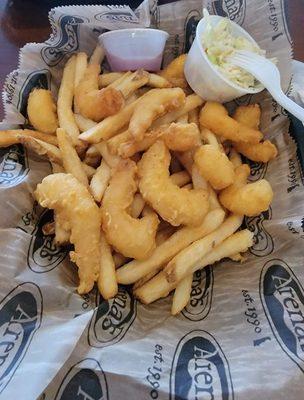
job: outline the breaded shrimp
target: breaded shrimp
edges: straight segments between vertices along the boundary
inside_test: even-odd
[[[199,225],[202,221],[207,212],[209,207],[208,196],[208,192],[202,189],[192,190],[180,188],[171,181],[169,175],[170,155],[169,151],[163,141],[158,141],[151,146],[143,156],[138,165],[140,178],[139,187],[141,193],[146,202],[154,208],[162,218],[174,226],[183,225]]]
[[[273,191],[268,181],[264,179],[251,183],[246,183],[251,170],[247,164],[243,164],[235,169],[235,180],[233,184],[221,192],[219,196],[219,199],[222,205],[234,214],[250,216],[255,216],[268,209],[273,198]]]
[[[150,213],[141,219],[133,218],[127,211],[132,203],[137,187],[135,179],[137,167],[133,161],[129,160],[125,160],[120,163],[115,170],[104,195],[101,211],[102,211],[102,226],[106,236],[107,241],[120,253],[127,257],[138,259],[144,259],[148,257],[156,246],[155,242],[155,238],[159,221],[156,213]]]
[[[42,207],[53,209],[65,216],[68,227],[71,230],[70,241],[75,246],[75,250],[70,253],[71,260],[77,264],[80,282],[78,288],[78,294],[88,293],[93,287],[94,283],[98,278],[100,263],[100,237],[101,215],[100,211],[86,187],[70,174],[58,173],[45,177],[42,182],[37,187],[35,193],[35,197]]]
[[[100,66],[96,64],[89,64],[82,79],[75,90],[75,105],[76,107],[82,115],[97,122],[101,121],[102,119],[118,112],[124,106],[124,98],[120,91],[113,88],[98,89],[98,81],[100,70]]]

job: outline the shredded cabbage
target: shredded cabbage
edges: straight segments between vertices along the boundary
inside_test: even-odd
[[[232,26],[228,18],[224,18],[216,25],[212,27],[209,17],[209,13],[204,10],[204,16],[207,20],[206,27],[201,39],[203,47],[210,61],[218,70],[221,73],[227,78],[236,84],[244,88],[255,88],[260,84],[253,75],[243,69],[228,62],[227,57],[232,55],[237,50],[245,50],[253,52],[265,57],[266,52],[253,44],[245,38],[232,36]]]

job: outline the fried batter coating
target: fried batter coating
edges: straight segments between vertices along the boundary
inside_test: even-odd
[[[259,129],[261,114],[261,110],[259,105],[257,104],[249,104],[251,105],[237,107],[233,115],[233,118],[240,123],[250,128],[256,129],[257,130]]]
[[[52,94],[50,90],[35,88],[30,94],[28,99],[27,112],[29,120],[32,125],[35,129],[44,133],[50,134],[54,134],[58,126],[58,122],[56,110],[56,105],[52,97]]]
[[[105,192],[102,204],[102,226],[106,236],[107,241],[120,253],[127,257],[138,259],[144,259],[148,257],[156,246],[155,239],[157,229],[159,221],[156,213],[150,213],[139,220],[130,216],[127,211],[132,203],[137,187],[135,179],[137,167],[133,161],[129,160],[125,160],[118,165],[113,175]]]
[[[257,143],[261,140],[263,136],[261,132],[255,129],[248,127],[229,117],[228,112],[222,104],[215,102],[208,101],[201,110],[200,115],[200,124],[205,127],[209,129],[217,135],[222,136],[227,139],[236,142]]]
[[[195,164],[198,169],[200,174],[206,179],[215,190],[221,190],[227,187],[233,183],[235,176],[234,171],[234,167],[232,163],[228,158],[225,153],[216,148],[212,145],[207,144],[202,146],[195,152],[194,156],[194,160]]]
[[[129,125],[129,131],[133,138],[138,141],[143,139],[145,133],[155,119],[166,113],[184,105],[186,97],[182,89],[178,88],[170,88],[166,89],[153,89],[140,99],[136,105]]]
[[[268,209],[273,198],[273,192],[271,187],[267,180],[263,179],[252,183],[246,183],[251,170],[247,164],[243,164],[235,169],[235,180],[233,184],[221,192],[219,196],[219,200],[223,206],[233,213],[240,215],[255,216]]]
[[[208,196],[208,192],[202,189],[192,190],[177,187],[169,178],[170,153],[163,141],[158,141],[151,146],[143,156],[138,165],[140,178],[139,185],[140,192],[144,198],[158,213],[162,218],[174,226],[178,226],[182,224],[187,225],[199,225],[202,221],[207,212],[209,207]]]
[[[64,213],[66,219],[71,230],[70,242],[75,245],[75,250],[70,253],[71,260],[77,264],[80,282],[78,288],[78,294],[88,293],[93,288],[94,282],[98,279],[98,275],[100,266],[100,237],[101,215],[100,211],[86,187],[70,174],[58,173],[45,177],[42,182],[37,187],[35,193],[35,197],[42,207],[53,209],[57,212]]]
[[[187,54],[183,54],[173,60],[166,68],[158,73],[162,76],[162,77],[166,79],[175,87],[179,87],[184,89],[188,87],[188,84],[184,74],[184,65],[186,60]]]
[[[234,146],[237,151],[249,159],[253,161],[266,163],[273,159],[278,155],[278,151],[275,145],[268,140],[255,144],[239,143],[235,143]]]
[[[100,70],[100,66],[96,64],[90,64],[87,68],[82,79],[75,90],[75,106],[83,116],[97,122],[101,121],[104,118],[117,113],[124,105],[124,98],[121,92],[111,87],[99,90],[98,87],[98,82]]]

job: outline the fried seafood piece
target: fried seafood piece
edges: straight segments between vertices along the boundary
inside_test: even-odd
[[[200,115],[200,125],[205,128],[209,129],[217,135],[236,142],[255,143],[259,143],[263,136],[261,132],[256,129],[251,128],[235,120],[228,115],[228,112],[225,107],[221,104],[216,102],[208,101],[201,110]]]
[[[259,128],[261,116],[261,110],[259,105],[257,104],[249,104],[251,105],[237,107],[233,115],[233,118],[240,123],[248,127],[258,130]]]
[[[134,218],[127,212],[132,203],[135,194],[137,190],[136,177],[137,168],[135,163],[130,160],[124,160],[115,169],[104,195],[101,209],[102,213],[102,225],[107,241],[120,253],[127,257],[138,259],[144,259],[148,257],[155,247],[155,238],[159,221],[156,213],[151,212],[140,219]]]
[[[83,116],[97,122],[101,121],[104,118],[117,113],[124,105],[124,98],[121,92],[111,87],[99,90],[98,87],[98,81],[100,70],[100,66],[96,64],[90,64],[87,68],[82,79],[75,90],[75,106]]]
[[[264,179],[251,183],[247,183],[247,179],[250,173],[250,169],[247,164],[243,164],[235,169],[235,180],[233,184],[221,192],[219,196],[219,200],[223,206],[233,213],[240,215],[255,216],[268,209],[273,199],[273,191],[268,181]]]
[[[169,168],[171,157],[168,149],[163,141],[158,141],[151,146],[143,156],[138,165],[138,170],[140,178],[139,187],[141,193],[146,202],[152,206],[164,220],[168,221],[172,226],[178,226],[182,224],[187,225],[199,225],[208,211],[209,206],[208,197],[208,192],[202,189],[192,190],[180,188],[171,181],[169,175]]]
[[[181,107],[185,104],[186,96],[182,89],[178,88],[167,88],[165,89],[152,89],[143,96],[137,103],[130,121],[129,127],[129,131],[135,140],[139,141],[143,139],[145,133],[150,127],[153,121],[167,112],[171,111],[179,107]]]
[[[50,90],[35,88],[30,94],[28,99],[27,112],[29,120],[33,127],[37,130],[47,134],[54,134],[58,126],[58,122],[56,110],[56,105],[53,99],[52,94]]]
[[[187,54],[183,54],[176,58],[170,63],[163,70],[159,72],[160,76],[161,76],[169,81],[173,86],[182,88],[184,89],[188,87],[188,84],[184,74],[184,65],[186,60]]]
[[[78,294],[88,293],[93,288],[94,282],[98,279],[98,275],[100,266],[100,237],[101,215],[100,211],[86,187],[70,174],[59,173],[47,176],[43,180],[37,187],[35,193],[35,197],[42,207],[53,209],[57,212],[64,214],[68,226],[64,227],[71,229],[70,242],[75,245],[75,250],[70,253],[71,260],[78,266],[78,271],[80,282],[78,288]]]

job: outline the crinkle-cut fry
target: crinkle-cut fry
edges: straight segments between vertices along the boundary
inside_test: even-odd
[[[71,227],[64,210],[58,209],[54,210],[54,214],[55,234],[55,243],[59,245],[65,245],[69,243],[70,239],[71,231]]]
[[[98,149],[93,145],[91,145],[87,150],[83,160],[84,163],[95,168],[99,166],[101,161],[101,155]]]
[[[192,268],[189,274],[204,268],[209,265],[212,265],[222,259],[230,257],[237,253],[242,253],[247,251],[249,247],[251,247],[253,243],[253,233],[246,229],[235,233],[216,246],[207,254],[201,257],[199,261]],[[160,298],[165,297],[178,285],[179,282],[169,283],[165,271],[162,271],[148,282],[133,292],[136,297],[144,304],[149,304]]]
[[[251,183],[246,183],[248,177],[250,173],[250,169],[247,164],[243,164],[235,169],[235,180],[233,184],[222,191],[219,196],[219,200],[224,207],[235,214],[240,214],[248,216],[255,216],[268,209],[273,199],[273,191],[268,181],[264,179]]]
[[[176,110],[170,112],[161,117],[154,121],[155,122],[151,125],[153,129],[157,128],[163,125],[169,124],[177,119],[183,115],[200,106],[204,103],[204,100],[196,94],[192,94],[192,95],[187,96],[185,100],[185,104]]]
[[[111,170],[110,168],[104,160],[102,160],[94,175],[92,177],[90,184],[90,191],[96,202],[99,203],[101,202],[102,198],[107,187],[111,176]]]
[[[50,161],[61,164],[62,162],[61,153],[58,147],[43,141],[30,136],[22,136],[20,139],[20,143],[24,145],[32,150],[37,154],[41,156],[46,156],[48,157]]]
[[[179,229],[162,244],[156,247],[156,248],[148,259],[141,261],[133,260],[121,267],[117,272],[117,278],[119,283],[124,284],[131,284],[142,278],[151,272],[154,271],[168,263],[174,256],[195,241],[200,239],[216,229],[224,222],[225,213],[221,208],[208,213],[200,226],[196,227],[184,227]]]
[[[80,182],[84,185],[88,187],[88,178],[83,168],[83,165],[77,153],[72,144],[71,140],[63,128],[57,128],[57,136],[59,148],[61,153],[63,166],[66,172],[71,174]]]
[[[142,140],[145,132],[149,129],[153,121],[167,112],[171,111],[184,105],[185,101],[185,95],[182,89],[178,88],[170,88],[166,89],[151,89],[137,104],[135,108],[129,124],[129,132],[136,141]]]
[[[74,91],[78,85],[83,77],[87,67],[88,62],[87,61],[87,54],[84,52],[78,52],[76,56],[75,72],[74,81]]]
[[[199,225],[202,221],[207,213],[209,207],[207,191],[202,189],[194,190],[181,189],[170,180],[169,172],[170,158],[171,160],[170,152],[162,141],[158,141],[152,145],[142,157],[141,161],[138,163],[139,185],[140,192],[147,203],[153,207],[162,218],[174,226],[178,226],[182,224],[187,225]]]
[[[116,279],[115,269],[115,265],[112,254],[110,246],[107,242],[105,236],[103,232],[101,232],[100,239],[100,266],[99,275],[97,283],[99,291],[104,299],[107,300],[114,297],[118,291],[118,285]]]
[[[90,58],[89,63],[90,64],[95,64],[100,65],[103,61],[105,56],[105,52],[103,47],[101,45],[97,45],[94,50]]]
[[[64,212],[69,222],[71,230],[70,240],[75,248],[74,252],[70,252],[71,260],[77,264],[80,283],[78,287],[78,294],[88,293],[93,287],[94,283],[98,278],[100,263],[100,237],[101,215],[100,211],[86,187],[70,174],[64,174],[60,173],[47,176],[37,187],[35,193],[35,197],[42,207],[46,207]]]
[[[31,137],[37,139],[55,146],[57,146],[57,140],[56,136],[32,130],[26,129],[18,129],[14,130],[6,130],[0,131],[0,148],[3,147],[7,147],[16,144],[21,143],[22,138],[27,137]]]
[[[141,214],[145,206],[145,202],[141,194],[140,193],[136,193],[133,199],[131,206],[130,215],[134,218],[138,218]]]
[[[170,63],[161,71],[159,72],[160,76],[161,76],[168,80],[173,86],[182,88],[184,89],[188,87],[188,84],[184,74],[184,65],[186,60],[187,54],[183,54],[176,58]]]
[[[82,163],[82,167],[86,175],[89,180],[93,177],[96,172],[96,169],[88,165],[83,162]]]
[[[189,274],[189,275],[182,279],[177,285],[175,289],[172,301],[171,312],[172,315],[176,315],[180,313],[186,306],[188,303],[190,299],[191,293],[192,288],[193,274]]]
[[[242,165],[242,160],[240,154],[233,148],[232,148],[229,154],[229,158],[232,163],[234,166],[234,168],[236,168]]]
[[[213,148],[220,149],[220,146],[217,138],[215,134],[208,129],[203,127],[201,127],[201,137],[204,143],[210,144],[211,145],[215,147]]]
[[[61,82],[58,94],[57,107],[57,111],[59,124],[60,128],[63,128],[71,138],[75,146],[78,142],[79,134],[79,130],[75,120],[74,115],[72,108],[73,104],[74,88],[75,73],[76,61],[76,57],[74,54],[67,62],[64,68]]]
[[[168,282],[178,282],[190,273],[194,272],[192,268],[199,260],[216,246],[236,231],[241,225],[243,220],[243,216],[235,215],[231,215],[224,221],[222,225],[205,237],[194,242],[188,247],[175,256],[168,264],[164,270],[166,274]]]
[[[74,116],[76,123],[80,131],[83,132],[88,130],[96,126],[97,124],[96,122],[90,119],[85,117],[80,114],[75,113]]]
[[[162,139],[170,150],[175,151],[188,151],[200,145],[199,130],[195,124],[176,123],[172,123],[168,126],[164,126],[154,130],[149,131],[145,133],[143,139],[139,141],[132,139],[120,144],[117,150],[117,154],[124,158],[129,158],[138,152],[145,151],[155,143],[158,139]],[[113,141],[116,145],[118,138],[115,142],[113,137],[112,148],[113,149]],[[123,133],[125,137],[130,135],[128,130],[128,134]]]
[[[141,70],[136,71],[125,76],[119,84],[118,85],[115,81],[112,85],[109,86],[115,85],[115,89],[120,91],[123,95],[125,99],[129,97],[131,95],[138,89],[143,86],[146,85],[149,79],[149,73],[141,69]]]
[[[102,140],[106,140],[116,135],[119,131],[121,129],[128,124],[130,120],[135,108],[141,97],[123,108],[116,114],[108,117],[103,120],[94,127],[82,133],[79,138],[90,143],[98,143]]]
[[[258,143],[262,138],[263,136],[261,132],[255,129],[250,128],[238,122],[229,116],[227,110],[222,104],[215,102],[208,101],[203,107],[200,113],[200,125],[209,129],[217,135],[222,136],[226,138],[235,142]]]
[[[98,122],[107,117],[116,114],[124,105],[124,98],[121,92],[112,87],[108,87],[104,89],[98,89],[98,78],[100,70],[100,66],[96,64],[89,64],[85,72],[83,77],[75,90],[75,105],[80,114],[96,122]]]
[[[199,114],[200,110],[198,106],[197,108],[196,108],[192,110],[188,113],[188,117],[189,123],[194,123],[199,127],[200,127],[199,120]]]
[[[234,146],[236,150],[247,158],[253,161],[266,163],[273,159],[277,156],[278,152],[277,147],[272,143],[268,140],[255,144],[240,143],[235,143]]]
[[[237,107],[232,117],[240,123],[248,127],[258,130],[259,128],[261,116],[261,110],[259,105],[257,104],[252,104],[250,105]]]
[[[217,190],[221,190],[227,187],[233,183],[235,178],[234,167],[232,163],[229,159],[224,152],[210,144],[206,144],[199,147],[196,151],[194,155],[194,163],[197,168],[199,172],[209,183],[213,189]]]
[[[52,222],[48,222],[43,225],[42,230],[43,235],[48,236],[54,235],[55,233],[55,223],[53,220]]]
[[[111,154],[108,147],[107,143],[104,141],[97,144],[95,144],[95,146],[100,153],[102,157],[105,161],[111,168],[115,168],[122,160],[119,156]]]
[[[38,88],[34,88],[29,95],[28,99],[27,110],[28,117],[29,121],[34,128],[38,131],[48,134],[54,134],[58,126],[58,120],[56,110],[56,105],[53,99],[51,91],[46,89]]]
[[[128,258],[119,253],[115,252],[113,254],[113,258],[115,265],[115,267],[116,269],[125,264],[128,260]]]
[[[140,219],[132,218],[127,211],[132,203],[134,195],[137,189],[136,180],[136,164],[130,160],[124,160],[116,168],[112,176],[104,195],[101,209],[103,222],[102,226],[108,242],[118,251],[122,254],[127,257],[138,259],[144,259],[148,257],[155,247],[155,237],[159,221],[157,216],[154,212],[147,215]]]
[[[171,175],[170,176],[171,181],[176,185],[180,187],[182,187],[186,185],[191,182],[191,177],[188,172],[184,170],[173,174]]]

